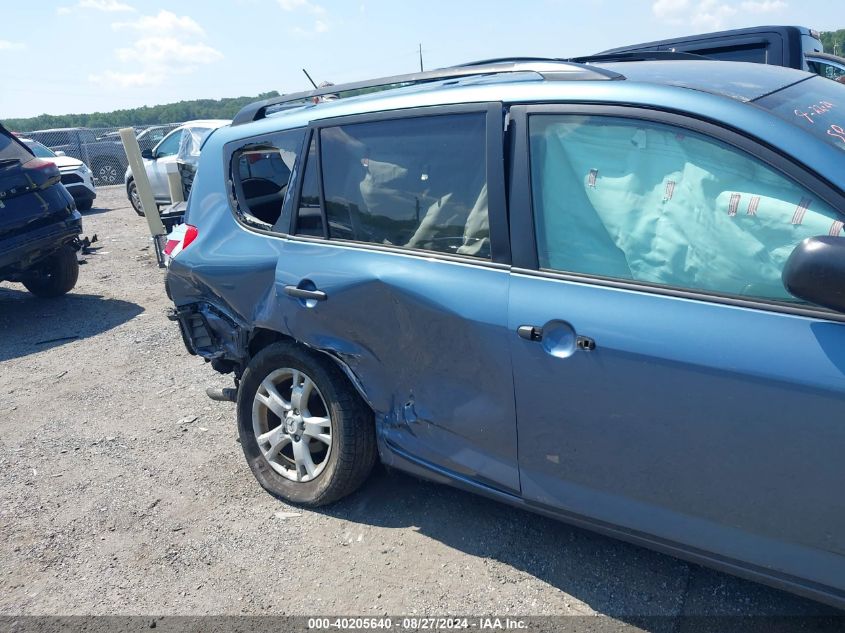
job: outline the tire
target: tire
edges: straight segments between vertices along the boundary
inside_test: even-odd
[[[111,158],[103,158],[95,162],[93,171],[98,184],[104,186],[117,184],[121,176],[121,165],[119,161]]]
[[[93,205],[93,199],[87,199],[81,201],[76,204],[78,210],[82,212],[83,211],[87,211],[91,209]]]
[[[143,217],[144,215],[134,178],[128,181],[127,189],[127,193],[130,203],[136,214]]]
[[[45,298],[52,298],[67,294],[77,283],[79,272],[79,265],[75,251],[70,246],[62,246],[61,249],[47,259],[34,271],[28,274],[22,281],[23,285],[34,295]]]
[[[249,466],[261,486],[272,495],[295,504],[313,507],[329,504],[351,493],[361,486],[372,470],[377,454],[373,414],[337,366],[314,353],[291,343],[275,343],[263,349],[252,359],[243,375],[238,394],[237,412],[240,441]],[[311,380],[310,396],[298,400],[291,387],[297,380],[304,392]],[[276,393],[282,400],[272,398],[265,385],[274,382]],[[320,425],[320,436],[314,431],[319,421],[329,419]],[[308,451],[308,460],[301,461],[304,451]],[[272,409],[285,414],[284,418],[275,414]],[[269,437],[259,445],[259,436]],[[310,459],[313,472],[306,467]],[[267,403],[273,401],[273,409]]]

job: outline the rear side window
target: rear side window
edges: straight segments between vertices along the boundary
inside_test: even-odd
[[[489,258],[490,250],[487,196],[485,114],[473,113],[406,118],[325,128],[320,131],[323,188],[329,238]]]
[[[756,45],[738,46],[710,49],[702,51],[696,51],[697,54],[705,55],[711,59],[723,61],[734,61],[758,63],[769,63],[768,50],[764,44]]]
[[[235,153],[232,158],[232,168],[240,210],[246,220],[252,220],[273,227],[279,221],[295,161],[302,142],[303,130],[292,130],[275,135],[270,141],[246,145]]]
[[[33,155],[19,142],[10,135],[2,128],[0,128],[0,162],[11,161],[27,162],[33,158]]]
[[[717,140],[680,128],[651,122],[611,117],[567,115],[537,115],[529,117],[532,194],[540,268],[638,281],[693,290],[792,302],[781,281],[782,268],[794,248],[806,237],[845,234],[842,216],[817,196],[750,155]]]

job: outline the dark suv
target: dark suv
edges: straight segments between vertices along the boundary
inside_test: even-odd
[[[0,280],[20,282],[33,294],[44,297],[55,297],[69,292],[77,283],[79,268],[76,253],[81,226],[81,217],[74,204],[72,197],[61,183],[61,174],[54,163],[35,157],[27,147],[0,125]]]
[[[845,607],[845,415],[845,86],[800,70],[752,63],[689,60],[588,63],[545,60],[491,62],[323,89],[251,105],[206,140],[190,196],[180,251],[176,248],[165,280],[187,348],[237,378],[234,389],[209,395],[235,399],[241,446],[256,478],[269,492],[296,503],[314,506],[334,501],[361,486],[377,457],[390,466]]]

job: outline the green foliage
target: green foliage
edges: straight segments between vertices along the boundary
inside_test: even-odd
[[[205,99],[182,101],[175,103],[121,110],[105,113],[98,112],[87,114],[50,115],[44,114],[30,118],[6,119],[3,124],[10,130],[22,132],[44,129],[68,127],[86,127],[91,128],[141,126],[179,122],[197,119],[230,119],[245,105],[258,100],[279,96],[278,92],[272,91],[253,97],[224,98],[219,100]]]
[[[837,55],[845,58],[845,29],[838,29],[840,30],[823,32],[819,35],[823,45],[824,52]]]

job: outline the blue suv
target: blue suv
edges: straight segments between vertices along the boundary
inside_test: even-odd
[[[320,506],[349,494],[364,482],[375,461],[669,553],[845,607],[845,317],[845,86],[792,68],[664,57],[660,60],[589,63],[531,59],[499,60],[324,89],[253,104],[206,140],[180,240],[167,275],[167,289],[187,347],[221,372],[234,372],[235,387],[211,396],[236,401],[241,444],[254,475],[268,492],[295,503]]]

